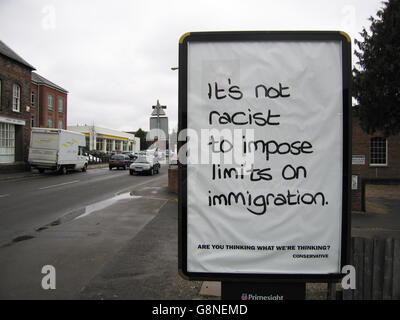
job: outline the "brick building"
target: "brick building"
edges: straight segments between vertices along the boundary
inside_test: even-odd
[[[27,160],[30,135],[30,105],[31,83],[31,72],[36,69],[0,40],[0,165],[9,164],[23,165]]]
[[[365,211],[365,186],[368,184],[381,184],[400,183],[400,135],[385,137],[381,134],[377,133],[370,135],[364,132],[359,125],[359,120],[356,114],[353,115],[352,144],[352,210],[359,211]]]
[[[32,77],[30,101],[31,126],[38,127],[56,128],[65,129],[67,128],[67,90],[66,90],[34,72],[32,72]]]
[[[0,40],[0,170],[4,169],[9,170],[10,166],[25,167],[27,163],[30,138],[31,126],[44,127],[67,128],[67,91],[34,72],[35,68],[16,53],[4,43]]]

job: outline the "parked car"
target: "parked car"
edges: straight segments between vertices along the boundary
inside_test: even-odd
[[[133,161],[128,155],[120,154],[115,154],[117,155],[112,155],[109,161],[109,169],[112,170],[112,168],[122,168],[125,170],[130,166]]]
[[[160,164],[156,158],[151,156],[146,156],[140,155],[130,166],[130,175],[132,175],[135,173],[141,173],[143,172],[148,173],[151,175],[156,174],[154,173],[159,173],[160,168]]]
[[[124,154],[129,156],[133,161],[137,159],[137,155],[129,151],[124,151],[120,153],[123,154]]]
[[[101,159],[97,157],[92,155],[92,154],[87,153],[83,154],[87,157],[89,163],[100,163],[101,161]]]

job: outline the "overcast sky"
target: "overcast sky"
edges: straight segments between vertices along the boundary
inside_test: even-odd
[[[36,68],[36,72],[69,91],[68,98],[68,125],[84,124],[101,126],[124,131],[148,130],[151,107],[159,99],[161,104],[166,105],[171,129],[177,126],[178,82],[178,72],[170,69],[178,65],[178,40],[183,33],[191,31],[271,30],[344,30],[353,38],[357,37],[363,26],[369,27],[368,17],[375,14],[381,6],[381,1],[371,0],[298,0],[245,0],[241,1],[229,0],[195,1],[153,0],[133,1],[123,0],[70,0],[66,1],[36,0],[0,0],[0,39]]]

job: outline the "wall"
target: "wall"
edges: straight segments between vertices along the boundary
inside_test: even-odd
[[[363,186],[367,182],[391,183],[400,182],[400,135],[398,135],[387,138],[387,166],[375,166],[370,164],[370,141],[372,137],[382,136],[381,134],[377,133],[373,135],[366,134],[359,125],[359,118],[353,115],[352,144],[352,155],[365,155],[365,164],[352,164],[352,175],[358,175],[358,183],[357,190],[352,190],[352,210],[359,211],[364,210],[363,204],[364,200],[364,193]]]
[[[37,84],[31,83],[31,92],[29,98],[31,109],[30,107],[30,112],[31,116],[34,116],[34,127],[39,127],[39,119],[40,111],[38,107],[39,98],[38,93],[39,95],[39,89]],[[31,100],[31,93],[34,92],[34,102],[32,105]]]
[[[173,193],[178,194],[178,166],[173,166],[168,169],[168,190]]]
[[[67,129],[67,94],[49,87],[40,84],[39,88],[40,102],[39,100],[40,108],[40,127],[48,127],[48,119],[52,117],[53,123],[53,127],[58,128],[58,121],[60,118],[63,122],[63,129]],[[64,111],[61,113],[58,112],[58,98],[60,97],[64,99]],[[54,102],[53,103],[53,109],[52,111],[48,109],[48,102],[47,98],[48,94],[53,95]]]

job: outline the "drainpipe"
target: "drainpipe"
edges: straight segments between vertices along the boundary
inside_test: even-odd
[[[38,83],[37,88],[37,111],[38,123],[38,127],[40,127],[40,106],[41,108],[40,103],[40,86]]]

